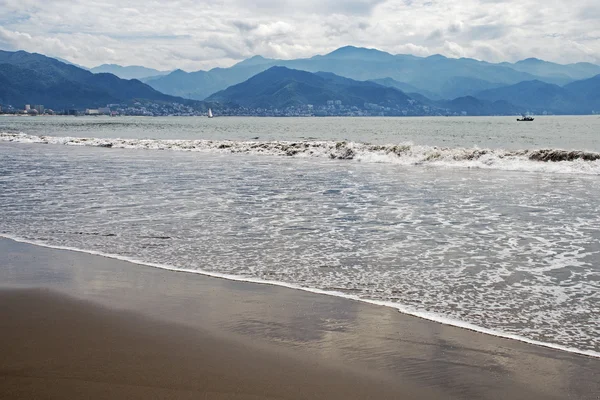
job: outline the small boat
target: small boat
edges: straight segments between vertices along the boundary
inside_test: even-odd
[[[213,114],[211,108],[209,108],[208,111],[208,118],[213,118]]]
[[[522,118],[517,118],[517,121],[523,122],[524,121],[534,121],[534,118],[531,116],[522,115]]]

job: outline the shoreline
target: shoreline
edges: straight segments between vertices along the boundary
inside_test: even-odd
[[[4,238],[13,241],[57,250],[70,251],[122,261],[138,265],[166,271],[190,274],[231,281],[273,286],[310,293],[341,298],[351,301],[355,301],[382,307],[390,308],[402,314],[432,322],[450,326],[482,334],[516,341],[532,345],[594,358],[600,358],[600,352],[575,348],[555,343],[543,342],[517,335],[482,327],[466,322],[431,313],[411,309],[401,304],[361,298],[357,296],[345,294],[344,293],[300,286],[284,282],[264,280],[201,270],[186,269],[164,264],[153,263],[133,258],[90,250],[86,250],[65,246],[57,246],[7,235],[0,234],[0,239]]]
[[[195,274],[177,274],[105,257],[0,239],[0,306],[3,335],[10,335],[1,343],[11,343],[0,356],[0,392],[38,385],[39,390],[56,389],[54,399],[76,390],[98,394],[117,393],[131,398],[148,396],[148,384],[157,385],[160,396],[176,393],[180,399],[203,393],[212,398],[261,399],[314,398],[535,399],[596,399],[600,384],[595,378],[600,370],[600,360],[474,332],[402,314],[391,308],[276,286],[226,280]],[[215,376],[220,377],[218,388],[208,389]]]
[[[397,394],[417,399],[442,399],[442,394],[405,383],[395,384],[386,378],[358,373],[351,369],[322,364],[312,365],[311,360],[287,352],[255,347],[250,343],[223,338],[179,324],[166,323],[135,313],[103,307],[91,302],[46,289],[0,289],[0,341],[11,344],[0,358],[0,395],[3,399],[54,398],[81,398],[94,399],[117,398],[137,399],[160,398],[194,399],[203,398],[253,400],[266,399],[302,399],[307,397],[321,399],[359,399],[373,396],[392,399]]]

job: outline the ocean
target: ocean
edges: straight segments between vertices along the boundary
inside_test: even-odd
[[[517,122],[514,117],[350,118],[40,117],[0,117],[0,236],[51,247],[71,249],[133,261],[153,267],[206,274],[232,279],[269,283],[375,303],[446,324],[589,355],[600,357],[600,116],[566,117],[538,116],[534,122]]]

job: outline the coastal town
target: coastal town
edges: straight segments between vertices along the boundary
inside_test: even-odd
[[[245,116],[268,117],[281,117],[346,116],[352,117],[367,116],[443,116],[447,115],[462,116],[469,115],[465,111],[452,113],[448,110],[415,103],[408,107],[403,108],[386,107],[375,104],[365,103],[362,107],[345,105],[339,100],[329,100],[326,104],[320,105],[307,104],[282,108],[252,108],[233,105],[208,105],[200,102],[196,105],[190,105],[174,102],[168,103],[147,101],[136,101],[129,104],[108,104],[104,107],[92,108],[68,108],[57,110],[47,108],[43,105],[27,104],[23,106],[0,105],[0,114],[29,116],[58,115],[83,116],[206,116],[209,107],[211,107],[215,116]]]
[[[197,116],[206,115],[206,111],[196,108],[178,103],[135,102],[131,104],[108,104],[104,107],[92,108],[67,108],[59,110],[48,109],[41,105],[30,105],[28,104],[18,108],[11,105],[5,106],[0,106],[0,114],[5,114],[29,116],[56,115],[85,116],[190,116]]]

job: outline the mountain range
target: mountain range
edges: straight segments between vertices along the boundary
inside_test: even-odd
[[[490,101],[505,101],[525,109],[538,113],[545,111],[560,114],[587,114],[600,110],[600,74],[588,79],[573,82],[561,87],[557,85],[543,82],[537,80],[521,82],[517,84],[483,91],[474,95],[479,99]]]
[[[507,64],[492,64],[466,59],[450,59],[440,56],[422,58],[405,55],[398,56],[376,50],[345,47],[327,55],[298,60],[284,61],[299,66],[295,68],[275,65],[280,61],[256,56],[230,67],[190,73],[178,70],[167,75],[145,79],[148,85],[136,79],[122,79],[110,73],[96,73],[36,53],[0,51],[0,104],[43,104],[49,108],[92,108],[116,103],[127,104],[141,100],[162,104],[162,115],[184,112],[176,104],[182,104],[203,112],[210,106],[222,115],[311,115],[313,109],[315,115],[438,115],[457,114],[478,115],[512,115],[525,112],[563,114],[587,114],[600,111],[600,74],[577,80],[573,78],[588,75],[600,70],[599,66],[584,63],[561,65],[533,59],[511,64],[521,70],[513,69]],[[438,81],[438,86],[428,83],[429,89],[423,89],[425,83],[407,83],[392,77],[401,75],[418,77],[425,74],[414,69],[409,73],[408,65],[420,64],[422,70],[431,73],[429,81]],[[202,83],[203,97],[210,103],[187,99],[197,93],[189,79]],[[287,110],[284,114],[271,113],[256,114],[248,109]],[[165,94],[160,91],[175,92],[182,97]],[[324,70],[307,71],[322,65]],[[531,72],[545,75],[538,79]],[[327,69],[342,70],[335,74]],[[394,76],[377,77],[380,73]],[[229,86],[229,81],[240,81]]]
[[[0,51],[0,104],[12,104],[20,106],[24,104],[42,104],[50,108],[81,108],[105,106],[110,103],[121,103],[141,99],[162,102],[176,102],[186,104],[199,103],[192,101],[164,94],[137,80],[123,80],[112,74],[104,73],[95,74],[79,67],[39,54],[22,51],[12,52]]]
[[[600,110],[600,75],[584,80],[574,82],[563,87],[535,80],[477,92],[473,95],[462,96],[451,100],[433,100],[417,93],[405,93],[398,88],[371,81],[358,81],[326,72],[312,73],[280,67],[272,67],[243,82],[209,96],[206,100],[212,102],[234,103],[247,108],[283,109],[293,107],[311,106],[322,109],[330,102],[358,109],[377,109],[385,115],[440,115],[465,112],[469,115],[512,115],[524,112],[564,114],[587,114]]]
[[[172,71],[162,71],[141,66],[122,66],[115,64],[102,64],[102,65],[89,69],[92,73],[110,73],[122,79],[137,79],[139,80],[166,75]]]
[[[400,110],[405,109],[413,109],[413,100],[402,91],[367,81],[357,81],[330,73],[321,72],[313,73],[281,67],[273,67],[256,75],[244,82],[230,87],[211,96],[206,100],[214,102],[236,103],[244,107],[253,108],[284,108],[308,105],[325,105],[329,102],[338,102],[348,107],[364,108],[368,104]]]
[[[258,73],[274,66],[284,66],[289,68],[311,72],[329,72],[359,81],[372,80],[381,84],[383,80],[394,80],[393,84],[386,85],[422,95],[434,100],[449,99],[473,95],[481,91],[536,80],[551,84],[564,85],[577,80],[590,78],[600,73],[600,66],[588,63],[580,63],[564,65],[533,59],[529,59],[514,63],[504,63],[496,64],[465,58],[455,59],[437,55],[426,57],[419,57],[411,55],[394,55],[378,50],[346,46],[325,55],[319,55],[309,58],[290,60],[270,59],[258,56],[243,61],[229,68],[215,68],[208,71],[187,72],[178,70],[164,76],[142,79],[148,84],[161,92],[192,99],[203,100],[212,94],[244,81]]]

